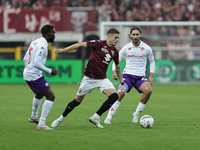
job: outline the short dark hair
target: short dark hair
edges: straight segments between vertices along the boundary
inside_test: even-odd
[[[107,35],[110,34],[119,34],[120,33],[117,29],[113,28],[112,28],[107,31]]]
[[[44,36],[45,35],[51,30],[55,27],[54,26],[47,24],[48,25],[44,25],[41,30],[41,32]]]
[[[135,26],[131,28],[130,33],[131,34],[133,30],[138,30],[140,33],[141,35],[141,31],[139,27]]]

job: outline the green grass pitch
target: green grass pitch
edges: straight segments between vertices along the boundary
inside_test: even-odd
[[[103,129],[97,128],[88,121],[89,117],[95,113],[107,98],[105,95],[100,93],[98,89],[93,90],[91,94],[87,94],[82,104],[75,108],[59,126],[52,131],[48,131],[36,130],[36,124],[29,123],[27,119],[31,116],[32,100],[34,95],[26,84],[0,84],[0,122],[0,150],[30,150],[34,149],[41,150],[109,150],[179,150],[196,150],[200,148],[200,101],[199,84],[183,84],[179,85],[173,84],[155,84],[153,87],[153,92],[151,97],[140,117],[146,114],[151,115],[154,119],[155,123],[153,128],[149,129],[144,129],[138,124],[132,124],[132,114],[135,110],[141,96],[135,89],[126,95],[112,120],[112,125],[105,125],[103,122],[107,114],[107,112],[101,116],[101,123],[104,127]],[[73,100],[76,94],[78,87],[76,84],[51,84],[51,87],[56,97],[53,107],[47,119],[46,124],[50,126],[53,121],[63,112],[69,101]],[[41,112],[41,108],[39,109],[39,116]]]

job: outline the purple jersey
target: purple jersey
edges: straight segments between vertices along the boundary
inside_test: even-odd
[[[102,79],[107,78],[106,74],[108,66],[112,59],[115,61],[115,64],[119,64],[119,56],[118,51],[114,46],[110,47],[107,44],[105,40],[104,41],[98,40],[93,40],[91,41],[87,41],[87,47],[91,47],[92,49],[89,59],[86,69],[86,70],[84,73],[85,76],[95,79]]]

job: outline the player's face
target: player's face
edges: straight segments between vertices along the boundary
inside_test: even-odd
[[[109,40],[110,38],[110,43],[112,46],[116,46],[116,45],[119,40],[119,34],[110,34]]]
[[[49,42],[53,43],[55,38],[55,28],[53,28],[49,33],[49,38],[48,42]]]
[[[134,43],[138,43],[141,37],[141,35],[139,31],[137,30],[133,30],[130,35],[130,37]]]

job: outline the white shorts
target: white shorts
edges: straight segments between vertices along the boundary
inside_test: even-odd
[[[115,89],[115,88],[111,82],[108,78],[104,79],[93,79],[86,76],[83,76],[83,77],[78,90],[77,93],[78,96],[82,96],[88,94],[86,93],[91,93],[92,90],[96,88],[98,88],[100,91],[102,93],[104,89]]]

